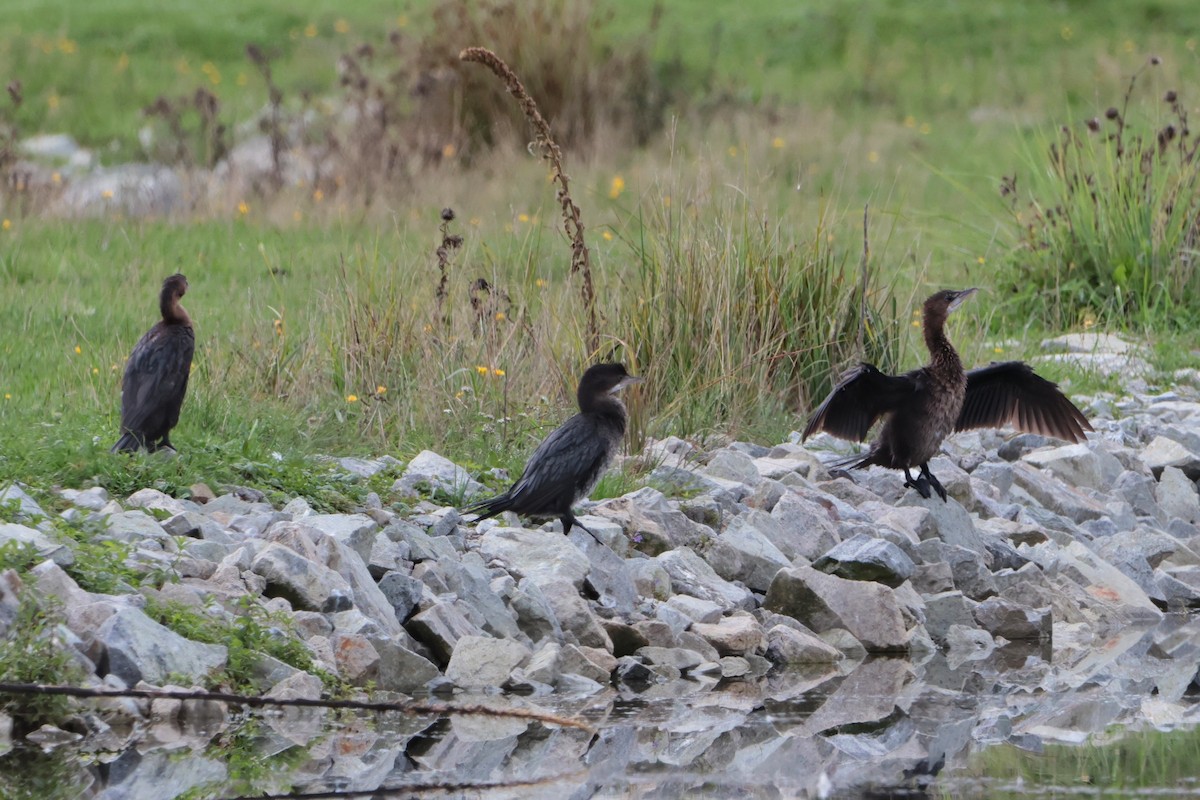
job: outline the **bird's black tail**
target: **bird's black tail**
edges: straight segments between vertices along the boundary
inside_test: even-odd
[[[124,452],[135,452],[144,446],[143,441],[132,432],[126,431],[113,446],[110,450],[111,453]]]
[[[477,522],[497,516],[510,508],[510,499],[507,493],[505,493],[465,508],[462,513],[478,515],[474,522]]]

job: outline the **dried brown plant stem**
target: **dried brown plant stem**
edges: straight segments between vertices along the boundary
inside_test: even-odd
[[[0,682],[0,694],[35,695],[56,695],[88,699],[93,698],[127,697],[153,700],[164,699],[187,701],[213,701],[253,707],[298,707],[340,709],[389,713],[479,716],[522,719],[595,733],[595,729],[583,721],[534,709],[518,708],[503,708],[481,704],[457,704],[408,700],[399,702],[297,698],[285,699],[198,690],[136,689],[96,689],[79,686]]]
[[[587,316],[588,349],[594,354],[599,348],[599,338],[594,285],[590,267],[590,254],[584,239],[584,228],[579,207],[574,203],[569,190],[569,178],[563,169],[561,150],[552,137],[549,125],[515,73],[499,56],[484,47],[469,47],[460,52],[459,58],[464,61],[483,64],[505,83],[507,90],[517,101],[535,133],[534,144],[540,148],[542,156],[551,163],[553,176],[559,185],[557,198],[561,206],[565,230],[572,243],[571,274],[580,274],[582,279],[581,296]]]

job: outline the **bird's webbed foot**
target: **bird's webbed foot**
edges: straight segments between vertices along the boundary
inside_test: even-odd
[[[568,511],[560,517],[563,527],[564,536],[569,534],[572,527],[577,527],[583,530],[593,537],[599,544],[604,544],[597,534],[584,525],[574,516],[572,512]]]
[[[921,466],[919,481],[927,481],[927,484],[933,488],[944,502],[948,502],[946,491],[938,479],[930,471],[926,463]],[[925,497],[930,497],[926,493]]]
[[[931,497],[930,484],[926,477],[927,473],[923,470],[917,479],[913,478],[908,468],[904,468],[905,480],[904,486],[915,489],[923,498],[928,499]]]

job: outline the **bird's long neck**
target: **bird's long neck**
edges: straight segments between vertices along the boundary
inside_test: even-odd
[[[577,398],[581,412],[587,414],[597,415],[611,420],[618,425],[623,431],[627,423],[628,416],[626,407],[622,401],[613,394],[605,393],[598,395],[581,395]]]
[[[190,317],[181,304],[179,294],[172,290],[164,290],[160,298],[160,309],[164,323],[170,325],[183,325],[191,328],[192,322]]]
[[[932,314],[927,312],[924,321],[924,340],[931,357],[931,366],[954,376],[963,374],[963,368],[960,358],[945,333],[945,325],[946,319],[944,315]]]

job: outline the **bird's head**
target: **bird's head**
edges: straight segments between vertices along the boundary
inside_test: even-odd
[[[944,323],[949,313],[953,311],[978,290],[976,287],[962,290],[946,290],[940,291],[929,297],[924,304],[924,315],[926,326]]]
[[[595,365],[587,369],[581,378],[578,389],[578,399],[581,408],[589,407],[594,401],[606,395],[614,394],[629,385],[642,382],[643,378],[639,376],[630,375],[623,364],[617,363],[604,363]]]
[[[189,287],[186,277],[180,273],[176,273],[165,279],[162,286],[162,295],[165,297],[181,297],[185,295]]]

